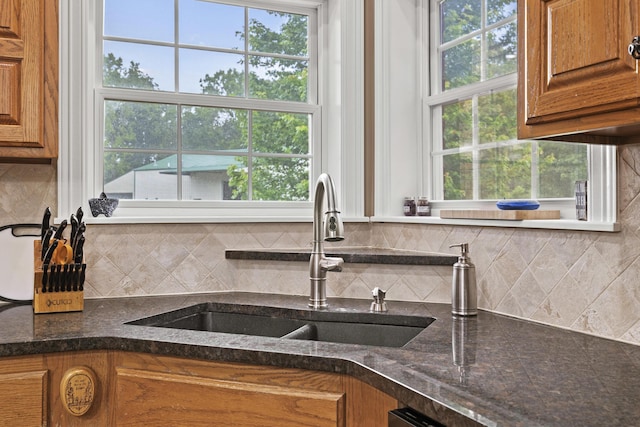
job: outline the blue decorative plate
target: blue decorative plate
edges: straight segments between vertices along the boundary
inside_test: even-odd
[[[501,200],[496,203],[497,208],[503,210],[533,210],[538,209],[540,205],[537,201],[533,200]]]

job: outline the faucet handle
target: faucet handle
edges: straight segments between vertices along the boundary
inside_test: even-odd
[[[322,256],[319,262],[320,269],[325,271],[329,271],[342,272],[344,262],[343,258],[337,257],[332,257]]]
[[[387,306],[385,300],[386,292],[378,287],[375,287],[372,291],[374,301],[372,302],[370,307],[370,311],[375,312],[384,312],[388,311]]]

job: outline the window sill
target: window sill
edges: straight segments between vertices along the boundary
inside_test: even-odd
[[[493,227],[516,228],[543,229],[586,231],[615,232],[620,232],[620,224],[617,222],[595,222],[574,220],[570,219],[548,220],[495,220],[473,219],[447,219],[436,216],[423,217],[413,216],[375,216],[371,218],[371,222],[413,223],[420,224],[470,226]]]
[[[612,232],[620,232],[620,226],[618,222],[611,223],[582,221],[565,219],[555,220],[498,220],[464,219],[444,219],[437,216],[421,217],[415,216],[411,217],[399,216],[374,216],[372,217],[343,217],[343,221],[347,223],[401,223],[468,226],[518,228]],[[85,215],[84,220],[87,224],[128,224],[191,223],[312,223],[312,217],[303,215],[299,216],[155,216],[151,217],[133,216],[114,216],[110,217]],[[57,224],[63,218],[56,218]]]
[[[83,220],[88,224],[139,224],[204,223],[312,223],[314,219],[310,216],[207,216],[156,216],[152,217],[132,216],[113,216],[108,218],[103,216],[93,217],[90,214],[85,216]],[[349,223],[368,223],[370,218],[364,217],[343,217],[343,221]],[[56,224],[64,218],[56,218]]]

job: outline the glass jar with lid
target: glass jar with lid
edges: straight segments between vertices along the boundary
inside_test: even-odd
[[[406,216],[415,216],[416,214],[416,202],[414,197],[405,197],[404,202],[403,209],[405,217]]]
[[[429,201],[426,196],[421,196],[418,200],[416,209],[417,211],[417,215],[420,216],[431,216],[431,209]]]

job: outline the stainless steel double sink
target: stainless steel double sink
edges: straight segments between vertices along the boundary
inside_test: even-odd
[[[134,325],[257,336],[354,344],[388,347],[403,347],[436,319],[431,317],[411,316],[363,312],[295,309],[220,303],[205,303],[133,321],[127,324]]]

